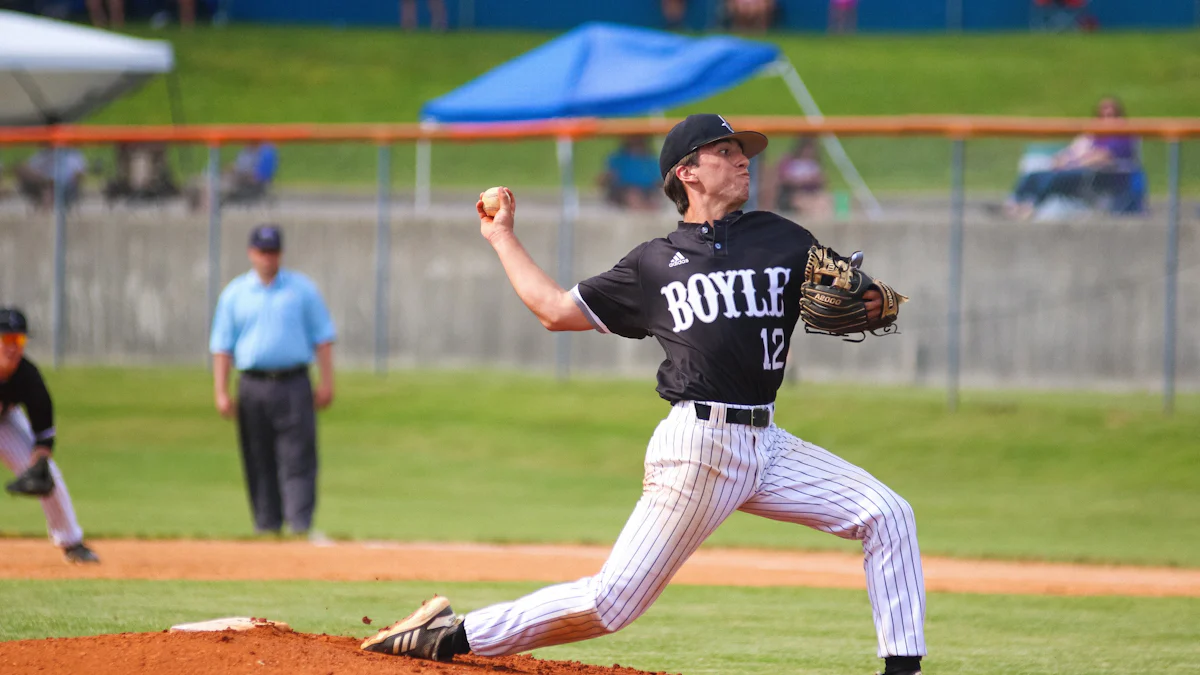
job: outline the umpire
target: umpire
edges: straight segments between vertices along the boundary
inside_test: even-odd
[[[250,234],[248,256],[253,269],[231,281],[219,297],[210,337],[216,408],[227,419],[236,412],[243,465],[257,534],[279,533],[285,520],[293,534],[306,535],[311,529],[315,507],[317,467],[315,410],[330,406],[334,393],[332,347],[337,333],[316,285],[302,273],[280,267],[284,235],[277,225],[259,225]],[[231,365],[240,371],[237,401],[227,393]],[[319,384],[314,390],[309,377],[309,366],[315,354],[319,370]]]

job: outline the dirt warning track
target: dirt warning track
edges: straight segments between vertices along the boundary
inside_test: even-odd
[[[287,580],[367,581],[384,580],[560,582],[591,575],[599,570],[610,549],[598,546],[500,545],[428,543],[344,542],[318,544],[294,541],[97,540],[91,543],[104,562],[96,566],[65,566],[57,549],[41,539],[0,539],[0,578],[30,579]],[[929,591],[1008,594],[1167,596],[1200,597],[1200,569],[964,560],[928,557],[922,561]],[[861,556],[852,554],[715,548],[698,551],[685,565],[672,583],[699,585],[761,586],[796,586],[826,588],[865,588]]]

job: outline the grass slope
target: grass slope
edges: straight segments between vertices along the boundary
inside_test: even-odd
[[[1132,116],[1191,116],[1200,104],[1200,51],[1196,50],[1197,31],[1074,35],[1028,34],[827,37],[802,34],[772,34],[763,38],[779,45],[796,66],[827,115],[872,115],[919,113],[1087,116],[1101,94],[1122,95]],[[425,102],[552,38],[553,34],[512,32],[409,34],[396,30],[242,26],[186,32],[137,30],[142,36],[169,39],[175,47],[185,121],[196,123],[361,122],[412,122]],[[439,145],[433,163],[435,187],[478,187],[502,182],[516,186],[551,186],[557,183],[553,146],[543,142]],[[877,189],[945,189],[949,180],[949,147],[944,140],[923,138],[849,139],[847,149],[869,183]],[[374,185],[375,155],[371,146],[288,146],[283,151],[280,180],[293,184]],[[773,78],[753,80],[706,101],[667,112],[674,114],[716,110],[728,114],[796,114],[798,110],[781,81]],[[968,156],[968,187],[991,190],[1009,188],[1023,143],[1018,140],[972,141]],[[170,122],[165,80],[158,80],[93,117],[96,123],[139,124]],[[577,163],[579,183],[590,187],[612,142],[583,143]],[[413,184],[413,149],[401,145],[392,163],[396,185],[404,190]],[[1165,156],[1161,144],[1147,143],[1144,151],[1154,187],[1164,186]],[[1200,170],[1185,163],[1185,187],[1200,189]],[[204,152],[197,150],[185,157],[189,170],[198,171]]]
[[[780,588],[677,587],[670,587],[644,617],[624,631],[600,639],[535,651],[540,658],[577,660],[604,665],[615,663],[651,671],[731,675],[873,673],[876,669],[874,633],[865,592]],[[79,581],[55,582],[0,581],[0,605],[5,606],[5,621],[0,624],[0,640],[58,637],[127,631],[156,631],[176,623],[225,616],[263,616],[288,622],[299,631],[361,636],[371,633],[360,619],[369,615],[378,626],[404,615],[435,591],[450,597],[459,612],[514,598],[535,588],[530,584],[396,583]],[[927,634],[932,655],[925,661],[929,671],[967,675],[1086,675],[1133,672],[1182,672],[1200,657],[1200,599],[1078,598],[933,594],[929,599]]]
[[[780,425],[866,468],[908,498],[917,512],[923,550],[931,554],[1200,566],[1200,539],[1180,534],[1200,531],[1200,464],[1195,440],[1200,432],[1200,397],[1181,397],[1175,417],[1165,420],[1154,397],[1064,394],[968,394],[958,414],[945,413],[941,392],[905,389],[822,388],[819,396],[802,384],[783,389],[778,404]],[[639,495],[644,446],[666,409],[647,381],[576,380],[568,384],[500,372],[397,372],[381,378],[359,373],[342,374],[335,408],[321,417],[319,528],[332,536],[381,539],[612,543]],[[58,411],[59,457],[83,524],[91,535],[243,537],[251,531],[233,425],[215,416],[208,373],[199,370],[69,369],[48,374]],[[710,540],[717,545],[854,549],[856,544],[798,527],[735,514]],[[0,533],[35,535],[45,530],[37,503],[10,498],[0,509]]]

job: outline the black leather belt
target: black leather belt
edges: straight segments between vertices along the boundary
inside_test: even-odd
[[[308,375],[308,365],[303,365],[292,368],[276,370],[268,370],[252,369],[240,371],[242,376],[258,380],[271,380],[275,381],[288,379],[302,375]]]
[[[729,423],[749,425],[754,427],[763,428],[770,426],[771,410],[767,407],[743,408],[726,407],[725,421]],[[703,420],[710,420],[712,413],[712,405],[695,402],[694,407],[697,418]]]

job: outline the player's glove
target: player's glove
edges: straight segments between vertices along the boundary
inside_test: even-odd
[[[41,497],[51,494],[55,486],[53,478],[50,472],[49,461],[47,457],[41,456],[12,481],[6,485],[6,491],[14,495]]]
[[[859,270],[862,254],[855,254],[849,261],[838,257],[827,248],[814,245],[809,252],[801,289],[801,316],[806,332],[843,337],[859,333],[862,338],[847,341],[861,342],[868,333],[881,335],[897,332],[894,323],[898,314],[899,305],[909,299]],[[872,287],[881,292],[883,303],[881,315],[878,319],[869,319],[863,296]]]

